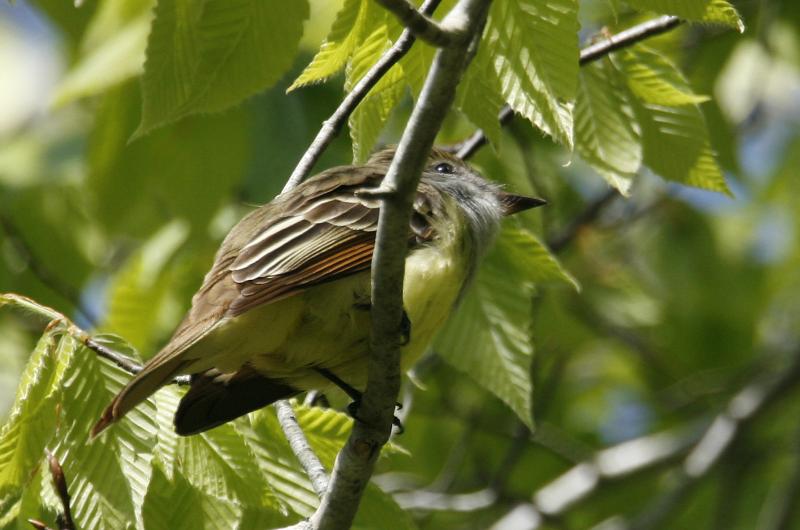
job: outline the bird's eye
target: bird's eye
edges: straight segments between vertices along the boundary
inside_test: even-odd
[[[454,173],[455,169],[452,165],[448,163],[443,162],[438,164],[434,167],[434,171],[438,173],[445,174],[450,174]]]

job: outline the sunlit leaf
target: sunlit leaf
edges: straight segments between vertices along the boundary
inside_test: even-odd
[[[650,10],[661,13],[675,15],[688,20],[726,25],[735,29],[740,32],[744,32],[744,23],[735,8],[727,0],[625,0],[631,5],[640,9]]]
[[[508,226],[503,231],[496,246],[487,257],[467,295],[436,341],[437,351],[450,363],[507,404],[527,426],[532,427],[532,386],[530,371],[533,349],[530,327],[532,315],[531,295],[534,284],[552,281],[575,283],[546,249],[530,233]]]
[[[670,63],[655,52],[638,47],[622,51],[623,59],[615,56],[614,63],[618,66],[632,91],[644,94],[646,99],[633,105],[642,131],[644,164],[665,179],[701,188],[729,194],[728,188],[709,142],[708,132],[702,112],[697,105],[691,103],[675,106],[676,94],[692,94],[689,84],[676,68],[669,69]],[[653,70],[661,71],[665,82],[652,83],[647,87],[635,76],[642,71],[642,64],[653,64],[658,66]],[[653,84],[660,86],[659,90],[649,90]]]
[[[339,72],[346,64],[348,59],[360,41],[365,30],[370,1],[366,0],[345,0],[333,23],[329,34],[312,61],[292,84],[287,91],[291,91],[299,87],[312,83],[320,82]]]
[[[665,105],[676,106],[702,103],[709,100],[708,96],[694,94],[686,79],[677,67],[663,55],[642,45],[635,48],[615,55],[616,59],[624,65],[627,82],[632,92],[644,102]]]
[[[61,394],[61,384],[65,369],[69,365],[76,347],[75,340],[67,336],[58,337],[51,333],[45,333],[40,339],[29,360],[20,380],[16,399],[6,422],[0,431],[0,502],[15,491],[20,491],[34,475],[34,471],[45,456],[45,448],[55,433],[58,417],[58,404]]]
[[[493,3],[487,27],[487,37],[482,45],[488,47],[488,53],[494,58],[503,96],[512,108],[558,141],[571,148],[573,141],[572,111],[577,89],[578,59],[579,54],[577,36],[578,24],[576,0],[553,0],[546,2],[531,0],[509,0]]]
[[[404,74],[401,65],[396,64],[379,80],[349,118],[350,135],[353,145],[354,160],[361,163],[369,157],[387,120],[405,92]],[[378,27],[367,36],[354,53],[347,67],[345,89],[350,91],[355,84],[383,54],[390,45],[389,34],[396,22],[392,19],[382,18],[375,18]]]

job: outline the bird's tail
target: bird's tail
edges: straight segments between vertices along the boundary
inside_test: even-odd
[[[119,393],[106,408],[100,418],[91,431],[91,438],[94,438],[109,426],[121,418],[132,409],[146,399],[161,387],[169,382],[181,369],[185,363],[181,357],[165,358],[160,355],[151,360]]]

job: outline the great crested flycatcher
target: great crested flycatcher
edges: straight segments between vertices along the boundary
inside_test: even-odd
[[[380,186],[395,152],[391,147],[374,154],[364,166],[340,166],[322,172],[250,213],[228,233],[200,289],[193,297],[192,306],[167,345],[147,363],[109,405],[93,429],[94,437],[179,374],[191,374],[191,386],[180,402],[174,420],[177,434],[197,434],[284,398],[335,383],[356,398],[366,382],[370,327],[370,271],[381,201],[363,192]],[[454,156],[434,148],[423,171],[414,202],[409,228],[403,299],[409,334],[400,359],[404,371],[417,359],[449,315],[495,235],[502,217],[544,204],[544,200],[507,193]]]

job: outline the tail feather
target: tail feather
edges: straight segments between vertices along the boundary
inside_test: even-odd
[[[193,378],[191,388],[182,399],[176,412],[174,421],[177,434],[184,436],[200,433],[227,422],[279,400],[298,394],[299,390],[263,376],[246,367],[237,372],[225,374],[215,370],[210,370]]]
[[[185,363],[180,357],[162,362],[150,366],[146,365],[141,372],[134,377],[120,392],[105,409],[100,418],[91,431],[91,438],[93,439],[109,426],[120,419],[128,412],[170,381],[181,369]]]

